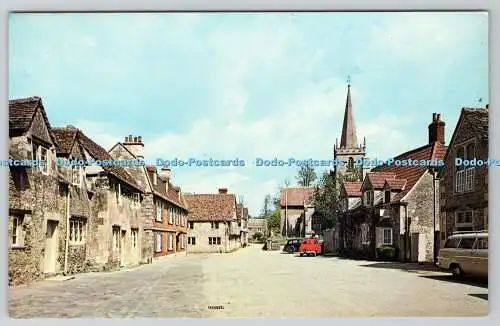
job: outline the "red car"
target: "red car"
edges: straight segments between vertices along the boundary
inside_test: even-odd
[[[304,256],[313,256],[320,255],[322,251],[322,247],[318,239],[314,238],[308,238],[303,240],[302,241],[298,251],[301,257]]]

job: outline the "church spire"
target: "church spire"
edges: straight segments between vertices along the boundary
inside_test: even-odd
[[[340,148],[356,148],[358,145],[355,125],[354,118],[352,110],[351,93],[350,86],[351,88],[350,77],[349,77],[348,81],[348,86],[346,103],[343,124],[342,132],[341,137]]]

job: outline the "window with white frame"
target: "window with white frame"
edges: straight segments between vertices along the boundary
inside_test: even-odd
[[[85,243],[86,233],[86,221],[83,219],[75,218],[71,218],[69,221],[69,243],[72,245],[80,245]]]
[[[169,224],[173,224],[174,222],[173,223],[174,219],[174,211],[172,206],[170,206],[169,214],[168,218],[168,222]]]
[[[220,245],[221,243],[221,237],[209,237],[209,245]]]
[[[211,228],[214,229],[219,229],[219,222],[211,222]]]
[[[138,244],[138,229],[132,229],[131,232],[131,238],[132,244],[132,248],[137,248]]]
[[[161,200],[157,199],[156,202],[156,221],[158,222],[162,222],[162,218],[163,204]]]
[[[188,222],[188,228],[190,229],[194,229],[194,222],[190,221],[192,222]]]
[[[365,223],[364,222],[361,226],[361,241],[363,245],[369,244],[369,226]]]
[[[465,211],[459,211],[455,213],[455,225],[456,231],[472,231],[473,229],[473,223],[472,225],[473,217],[473,212],[472,210],[469,210]]]
[[[196,238],[194,237],[188,237],[188,245],[196,245]]]
[[[140,193],[134,193],[133,196],[132,203],[132,207],[135,208],[140,208]]]
[[[466,192],[470,191],[474,189],[474,182],[475,168],[472,166],[466,166],[463,164],[457,164],[455,172],[455,192]],[[457,147],[456,152],[456,158],[469,161],[475,158],[475,143],[472,142],[464,146]]]
[[[172,233],[168,233],[168,250],[173,250],[174,248],[174,235]]]
[[[51,163],[50,159],[49,150],[43,146],[33,142],[32,145],[32,155],[34,160],[38,160],[44,163],[38,164],[38,168],[41,172],[45,174],[49,174],[49,168]]]
[[[23,246],[24,243],[23,238],[23,216],[21,215],[11,215],[10,217],[11,223],[10,244],[13,247],[19,247]]]
[[[162,252],[162,232],[155,232],[154,235],[154,244],[155,252],[157,253]]]
[[[73,185],[80,186],[82,185],[82,175],[83,167],[79,166],[73,166],[71,167],[72,171],[72,176],[71,180]]]
[[[392,246],[393,244],[393,232],[392,228],[376,228],[376,238],[377,248],[384,246]]]

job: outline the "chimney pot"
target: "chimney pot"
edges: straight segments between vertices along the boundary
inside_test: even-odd
[[[440,118],[441,114],[437,114],[437,116],[436,120],[439,121],[440,121]]]
[[[219,188],[218,190],[219,194],[227,194],[228,190],[227,188]]]
[[[138,142],[142,143],[142,136],[138,136]]]
[[[486,104],[486,109],[488,109],[489,105],[490,104]]]
[[[437,118],[436,119],[436,115],[438,114],[434,113],[432,115],[432,122],[435,122]]]
[[[132,135],[129,135],[128,137],[128,141],[131,142],[132,142]]]

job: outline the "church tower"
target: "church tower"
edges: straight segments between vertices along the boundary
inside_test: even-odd
[[[359,181],[363,181],[364,170],[363,166],[359,164],[365,156],[366,152],[366,141],[364,138],[362,144],[358,143],[352,105],[350,79],[347,86],[347,94],[341,138],[339,145],[337,138],[334,147],[334,160],[339,161],[344,161],[343,165],[336,164],[334,167],[334,174],[340,176],[346,176],[350,175],[352,177],[357,176]]]

